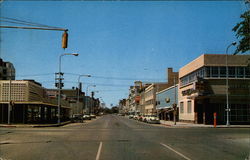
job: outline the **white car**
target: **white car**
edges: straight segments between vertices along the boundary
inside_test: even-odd
[[[133,119],[136,120],[138,120],[139,119],[139,115],[134,115]]]
[[[134,115],[129,115],[128,117],[129,119],[133,119]]]
[[[159,118],[155,115],[147,115],[145,119],[146,122],[148,123],[152,123],[159,124],[160,122]]]
[[[85,114],[84,116],[83,114],[83,119],[86,120],[91,120],[91,116],[87,114]]]

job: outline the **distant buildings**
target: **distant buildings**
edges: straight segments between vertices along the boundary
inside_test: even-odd
[[[14,80],[15,78],[15,69],[13,64],[9,62],[4,62],[0,57],[0,80]]]
[[[173,71],[172,67],[167,69],[168,78],[168,82],[146,82],[136,81],[134,86],[131,86],[129,90],[129,95],[123,108],[125,108],[127,114],[146,114],[150,115],[155,114],[157,113],[156,106],[156,93],[164,89],[173,85],[178,82],[178,72],[173,72]]]

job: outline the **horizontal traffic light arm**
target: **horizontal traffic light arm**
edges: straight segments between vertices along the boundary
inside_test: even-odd
[[[28,27],[14,26],[0,26],[0,28],[5,28],[20,29],[32,29],[43,30],[47,30],[62,31],[68,31],[68,29],[60,28],[50,28],[36,27]]]

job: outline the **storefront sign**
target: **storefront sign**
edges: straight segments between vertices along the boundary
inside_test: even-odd
[[[182,95],[184,96],[194,94],[192,93],[196,93],[196,90],[192,88],[182,91]]]

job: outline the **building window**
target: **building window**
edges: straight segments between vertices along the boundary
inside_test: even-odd
[[[212,77],[218,77],[219,73],[218,67],[212,67]]]
[[[228,67],[228,75],[229,73],[228,77],[235,77],[236,73],[235,75],[235,69],[237,68],[233,67]]]
[[[245,70],[245,78],[250,78],[250,67],[246,67]]]
[[[221,67],[219,68],[220,70],[220,77],[226,77],[226,67]]]
[[[242,78],[244,77],[244,67],[237,67],[237,77]]]
[[[205,70],[205,77],[210,77],[211,74],[210,67],[206,67]]]
[[[193,112],[192,111],[191,101],[188,101],[187,112],[189,113]]]
[[[184,103],[182,102],[180,102],[180,113],[184,113]]]

